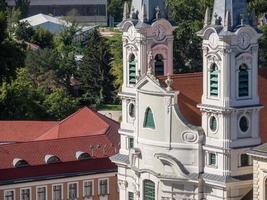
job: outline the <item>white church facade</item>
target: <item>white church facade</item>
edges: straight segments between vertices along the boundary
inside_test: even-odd
[[[213,14],[207,9],[205,19],[205,26],[197,33],[203,40],[203,73],[183,75],[173,75],[173,32],[176,28],[167,18],[162,0],[133,0],[130,12],[127,4],[125,4],[123,22],[119,25],[123,33],[123,86],[120,95],[122,99],[122,120],[120,129],[121,141],[120,153],[110,158],[118,167],[118,180],[120,196],[120,200],[220,200],[241,200],[252,199],[253,189],[253,170],[251,157],[247,153],[251,148],[261,144],[261,130],[260,113],[263,108],[258,92],[259,83],[258,62],[258,40],[261,35],[256,26],[254,12],[248,14],[247,0],[214,0]]]

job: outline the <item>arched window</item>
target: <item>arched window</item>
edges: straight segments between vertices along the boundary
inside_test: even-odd
[[[239,68],[239,97],[244,97],[249,96],[249,79],[248,68],[246,64],[242,64]]]
[[[159,54],[158,53],[155,57],[155,76],[165,75],[164,74],[164,65],[163,56]]]
[[[136,82],[136,62],[134,54],[131,54],[129,58],[129,84],[135,84]]]
[[[15,158],[14,160],[13,158],[13,166],[16,168],[25,167],[29,166],[28,162],[25,160],[19,158]]]
[[[218,68],[216,64],[212,64],[210,71],[210,95],[213,96],[218,96]]]
[[[154,119],[152,111],[150,108],[147,108],[145,114],[144,123],[144,127],[146,128],[150,128],[154,129],[155,127]]]
[[[145,197],[142,199],[147,200],[155,200],[155,183],[149,180],[144,180],[143,185],[144,183],[143,189],[143,193],[144,193],[143,197]]]
[[[45,163],[48,164],[52,164],[61,162],[59,158],[57,156],[53,155],[46,155],[45,158]]]

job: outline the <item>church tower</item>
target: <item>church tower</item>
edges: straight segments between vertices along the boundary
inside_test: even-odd
[[[203,90],[202,101],[199,107],[202,113],[202,127],[206,135],[205,143],[203,147],[205,159],[204,160],[204,174],[203,178],[205,183],[209,183],[204,186],[204,192],[206,199],[242,199],[251,188],[251,178],[252,170],[250,158],[246,154],[247,148],[261,144],[259,133],[259,112],[262,106],[260,105],[258,93],[258,40],[261,35],[258,31],[256,25],[255,12],[248,13],[247,0],[215,0],[212,16],[208,8],[206,12],[204,27],[198,34],[203,40]],[[218,179],[221,179],[223,183],[218,184]]]

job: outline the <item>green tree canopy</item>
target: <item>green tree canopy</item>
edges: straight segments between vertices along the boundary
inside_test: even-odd
[[[15,8],[20,10],[21,14],[20,18],[26,18],[28,15],[29,8],[30,4],[30,0],[15,0]]]
[[[99,104],[103,103],[110,102],[114,96],[113,91],[113,87],[112,80],[113,78],[110,72],[111,68],[110,67],[110,59],[111,57],[109,51],[109,47],[105,39],[101,36],[97,30],[93,30],[89,35],[88,42],[88,46],[85,51],[84,56],[82,62],[78,71],[78,79],[81,83],[81,89],[83,97],[82,102],[87,105],[94,104]]]
[[[53,46],[53,37],[54,37],[52,33],[51,33],[47,30],[43,28],[39,27],[34,31],[34,34],[32,35],[31,42],[41,47],[42,48],[52,48]]]

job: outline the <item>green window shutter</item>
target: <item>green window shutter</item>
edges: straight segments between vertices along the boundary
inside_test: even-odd
[[[149,180],[144,180],[144,198],[142,199],[147,200],[155,200],[155,183]]]
[[[240,66],[239,77],[239,97],[245,97],[249,95],[249,89],[248,72],[246,68],[241,68]]]
[[[144,127],[146,128],[150,128],[154,129],[155,127],[154,119],[152,111],[150,108],[147,108],[145,115],[144,123]]]
[[[135,84],[136,82],[136,62],[134,61],[130,61],[129,64],[129,84]]]
[[[218,70],[216,69],[216,65],[214,65],[211,70],[210,75],[210,95],[213,96],[218,96]]]
[[[128,200],[134,200],[134,193],[133,192],[129,192],[128,195]]]
[[[209,156],[209,165],[216,165],[216,154],[212,153],[210,153]]]

